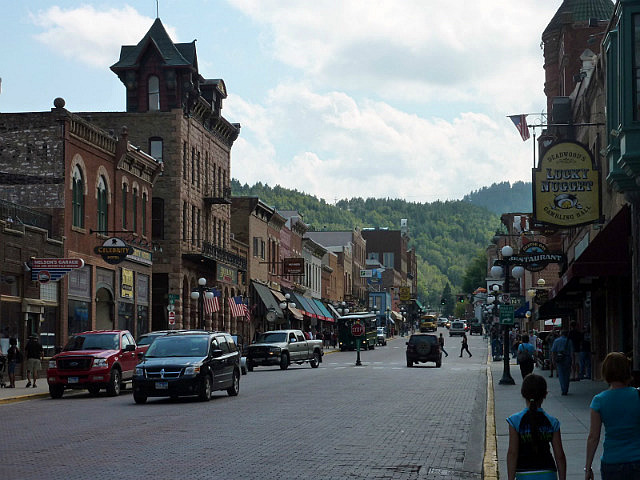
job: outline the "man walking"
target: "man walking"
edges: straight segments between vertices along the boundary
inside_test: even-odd
[[[38,340],[36,335],[30,335],[25,347],[25,354],[27,359],[26,364],[27,388],[31,386],[35,389],[37,386],[36,382],[37,380],[39,371],[43,357],[43,348]],[[33,379],[33,385],[31,381],[31,375]]]
[[[441,351],[445,354],[446,357],[448,357],[448,354],[444,348],[445,341],[442,333],[439,334],[438,342],[440,346]]]
[[[469,357],[472,357],[472,355],[469,350],[468,347],[468,340],[466,335],[466,331],[465,333],[463,333],[462,341],[462,345],[460,355],[461,358],[464,350],[465,351],[468,353]]]
[[[569,387],[571,367],[572,363],[573,350],[571,342],[568,337],[568,332],[563,330],[560,337],[555,339],[551,348],[552,360],[556,367],[562,395],[567,395]]]

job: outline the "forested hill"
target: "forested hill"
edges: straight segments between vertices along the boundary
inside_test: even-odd
[[[482,206],[499,215],[506,212],[516,212],[521,213],[532,212],[532,183],[519,181],[512,184],[508,182],[495,183],[488,187],[484,187],[465,196],[463,200],[478,206]]]
[[[400,229],[400,220],[407,218],[411,249],[415,248],[418,259],[418,296],[426,304],[434,304],[438,301],[446,283],[449,282],[454,293],[460,291],[465,270],[471,259],[486,248],[499,225],[499,217],[486,209],[468,201],[453,201],[426,203],[418,203],[395,199],[356,198],[338,201],[335,206],[308,194],[278,186],[272,187],[259,183],[252,186],[244,185],[232,179],[232,194],[238,196],[256,196],[268,205],[280,210],[298,210],[312,230],[349,230],[355,227],[362,228],[366,227]]]

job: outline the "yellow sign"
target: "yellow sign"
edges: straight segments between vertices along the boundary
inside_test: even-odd
[[[533,215],[536,222],[562,227],[576,226],[596,222],[601,218],[600,184],[600,172],[594,163],[590,152],[585,146],[577,142],[569,141],[563,141],[551,146],[542,157],[537,168],[533,170]]]
[[[406,286],[402,286],[400,287],[399,288],[399,299],[402,301],[409,301],[411,298],[411,292],[410,287]]]
[[[134,284],[134,275],[133,271],[123,268],[121,270],[121,298],[133,298]]]

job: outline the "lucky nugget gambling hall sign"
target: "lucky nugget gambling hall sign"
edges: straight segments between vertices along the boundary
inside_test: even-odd
[[[600,171],[594,163],[591,153],[584,145],[573,141],[561,141],[549,147],[539,161],[538,168],[533,169],[533,216],[537,222],[560,227],[569,227],[598,222],[601,216]]]

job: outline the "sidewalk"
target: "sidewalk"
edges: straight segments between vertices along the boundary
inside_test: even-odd
[[[48,397],[49,393],[47,381],[46,377],[42,378],[39,378],[37,382],[37,388],[30,387],[26,388],[27,379],[21,380],[16,380],[15,384],[15,388],[0,388],[0,404],[11,403],[27,399],[43,397]],[[4,376],[5,381],[5,385],[9,385],[7,375]]]
[[[534,373],[544,376],[548,386],[548,394],[543,404],[545,410],[560,421],[563,445],[567,460],[567,480],[584,480],[584,467],[587,435],[589,430],[591,400],[594,395],[608,388],[607,384],[601,381],[583,380],[570,383],[568,396],[561,396],[559,382],[556,376],[549,378],[549,371],[536,368]],[[499,382],[503,374],[503,362],[494,362],[489,358],[488,364],[492,375],[498,466],[500,480],[507,479],[506,456],[508,445],[508,426],[505,420],[508,416],[525,408],[525,402],[520,393],[522,382],[520,371],[515,359],[511,359],[510,368],[511,377],[515,380],[516,385],[500,385]],[[602,453],[602,431],[600,444],[595,456],[592,467],[596,479],[600,479],[600,457]]]

